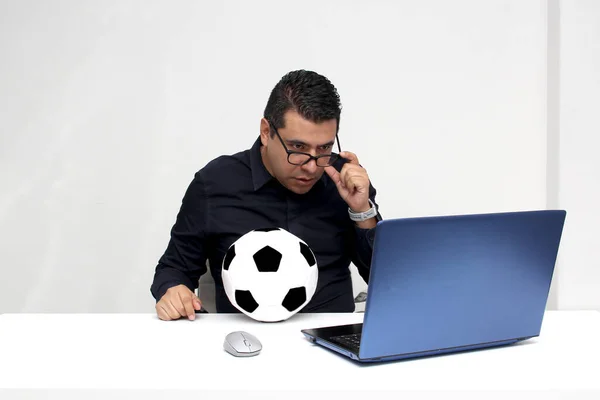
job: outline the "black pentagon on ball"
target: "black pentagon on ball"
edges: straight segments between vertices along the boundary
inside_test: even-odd
[[[235,290],[235,300],[238,305],[244,310],[250,314],[258,308],[258,304],[255,300],[250,291],[246,290]]]
[[[254,231],[259,232],[268,232],[273,231],[280,230],[279,228],[275,227],[267,227],[263,228],[260,228],[254,229]]]
[[[233,245],[227,250],[223,263],[223,268],[224,270],[228,270],[230,265],[236,254],[235,251],[235,245]]]
[[[306,291],[305,287],[297,287],[289,290],[284,299],[281,305],[285,308],[290,312],[295,310],[301,306],[306,300]]]
[[[312,252],[308,246],[304,243],[300,242],[300,250],[302,254],[306,260],[309,266],[311,266],[315,265],[316,261]]]
[[[259,272],[277,272],[279,268],[282,257],[282,254],[278,251],[269,246],[265,246],[260,250],[256,252],[253,256],[256,265]]]

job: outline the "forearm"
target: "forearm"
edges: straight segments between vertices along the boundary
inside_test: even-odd
[[[371,228],[362,228],[357,225],[355,228],[354,247],[352,250],[352,261],[357,268],[359,273],[366,283],[368,283],[369,278],[372,254],[373,254],[373,245],[375,234],[375,227]]]
[[[207,217],[207,196],[200,173],[197,173],[194,179],[188,188],[182,201],[182,205],[174,225],[171,231],[171,237],[166,250],[158,262],[151,287],[151,292],[157,302],[170,287],[182,284],[186,286],[192,291],[197,287],[200,276],[206,272],[206,259],[204,247],[205,229]]]
[[[360,221],[356,222],[356,226],[361,229],[370,229],[375,228],[376,225],[378,221],[377,218],[374,217],[364,221]]]
[[[176,286],[182,284],[189,288],[192,292],[197,286],[197,279],[194,281],[192,276],[177,268],[159,262],[156,268],[153,282],[151,286],[151,292],[154,298],[158,301],[170,287]]]

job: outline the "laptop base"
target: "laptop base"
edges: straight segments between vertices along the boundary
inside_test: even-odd
[[[518,342],[532,338],[533,337],[518,338],[492,342],[455,347],[425,351],[361,359],[357,353],[345,347],[341,344],[328,340],[334,336],[352,334],[361,332],[363,324],[353,324],[349,325],[345,325],[313,329],[305,329],[301,331],[308,340],[316,344],[356,361],[364,363],[370,363],[392,361],[428,357],[452,353],[456,353],[493,348],[511,345]]]

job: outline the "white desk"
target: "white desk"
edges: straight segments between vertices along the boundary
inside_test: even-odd
[[[600,399],[600,313],[593,311],[575,312],[546,312],[541,337],[509,347],[427,358],[363,366],[311,343],[300,333],[300,329],[362,321],[363,313],[298,315],[283,323],[259,323],[241,315],[201,315],[194,321],[161,321],[151,314],[0,314],[0,400],[37,398],[50,399],[149,399],[158,398],[181,399],[223,399],[227,392],[245,391],[243,399],[301,399],[329,397],[336,393],[344,395],[344,400],[364,397],[404,399],[410,398],[477,399]],[[225,334],[235,330],[245,330],[256,335],[263,343],[262,353],[256,357],[236,358],[223,351],[222,345]]]

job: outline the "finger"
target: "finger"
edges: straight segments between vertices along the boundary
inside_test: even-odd
[[[177,291],[171,299],[171,303],[180,315],[182,317],[187,317],[187,313],[184,305],[178,292]]]
[[[358,183],[362,180],[361,177],[362,173],[359,169],[360,167],[353,168],[352,169],[350,165],[349,168],[343,168],[341,174],[341,180],[346,188],[348,189],[350,193],[353,193]]]
[[[185,314],[189,320],[194,320],[195,318],[195,314],[193,302],[193,297],[192,299],[193,294],[189,295],[184,293],[185,294],[178,293],[178,294],[183,305],[184,306]]]
[[[157,314],[159,318],[160,319],[166,321],[172,320],[171,319],[171,318],[167,312],[161,304],[157,304],[156,307]]]
[[[341,170],[341,172],[347,171],[351,171],[353,172],[367,175],[366,169],[361,166],[361,165],[349,163],[345,163],[347,164],[344,164]]]
[[[345,151],[344,151],[340,153],[340,156],[346,159],[352,164],[359,165],[359,163],[357,155],[351,152]]]
[[[350,178],[355,178],[362,182],[368,182],[368,176],[365,169],[358,165],[349,164],[345,164],[342,169],[341,174],[341,178],[344,183],[347,183]]]
[[[202,304],[200,300],[197,296],[194,295],[193,298],[193,305],[195,310],[201,310]]]
[[[178,319],[182,316],[181,315],[173,304],[172,302],[168,301],[164,304],[164,307],[168,314],[173,320]]]
[[[343,184],[348,190],[351,194],[352,193],[352,189],[349,185],[349,178],[348,169],[346,168],[342,168],[342,170],[340,174],[340,179]]]
[[[345,187],[340,174],[334,167],[330,166],[329,166],[325,168],[326,173],[328,174],[336,186],[340,195],[345,200],[349,193],[347,188]]]
[[[334,182],[337,180],[339,180],[339,172],[332,166],[328,166],[324,168],[325,170],[325,171]]]
[[[348,181],[347,186],[352,192],[352,193],[356,193],[367,194],[368,192],[368,180],[361,176],[351,176]]]
[[[350,193],[354,193],[356,188],[356,181],[353,177],[349,176],[347,176],[346,180],[345,185],[348,189]]]
[[[346,174],[345,183],[348,188],[353,187],[360,188],[362,189],[367,186],[369,181],[367,176],[363,172],[354,170],[355,171],[350,171]]]

